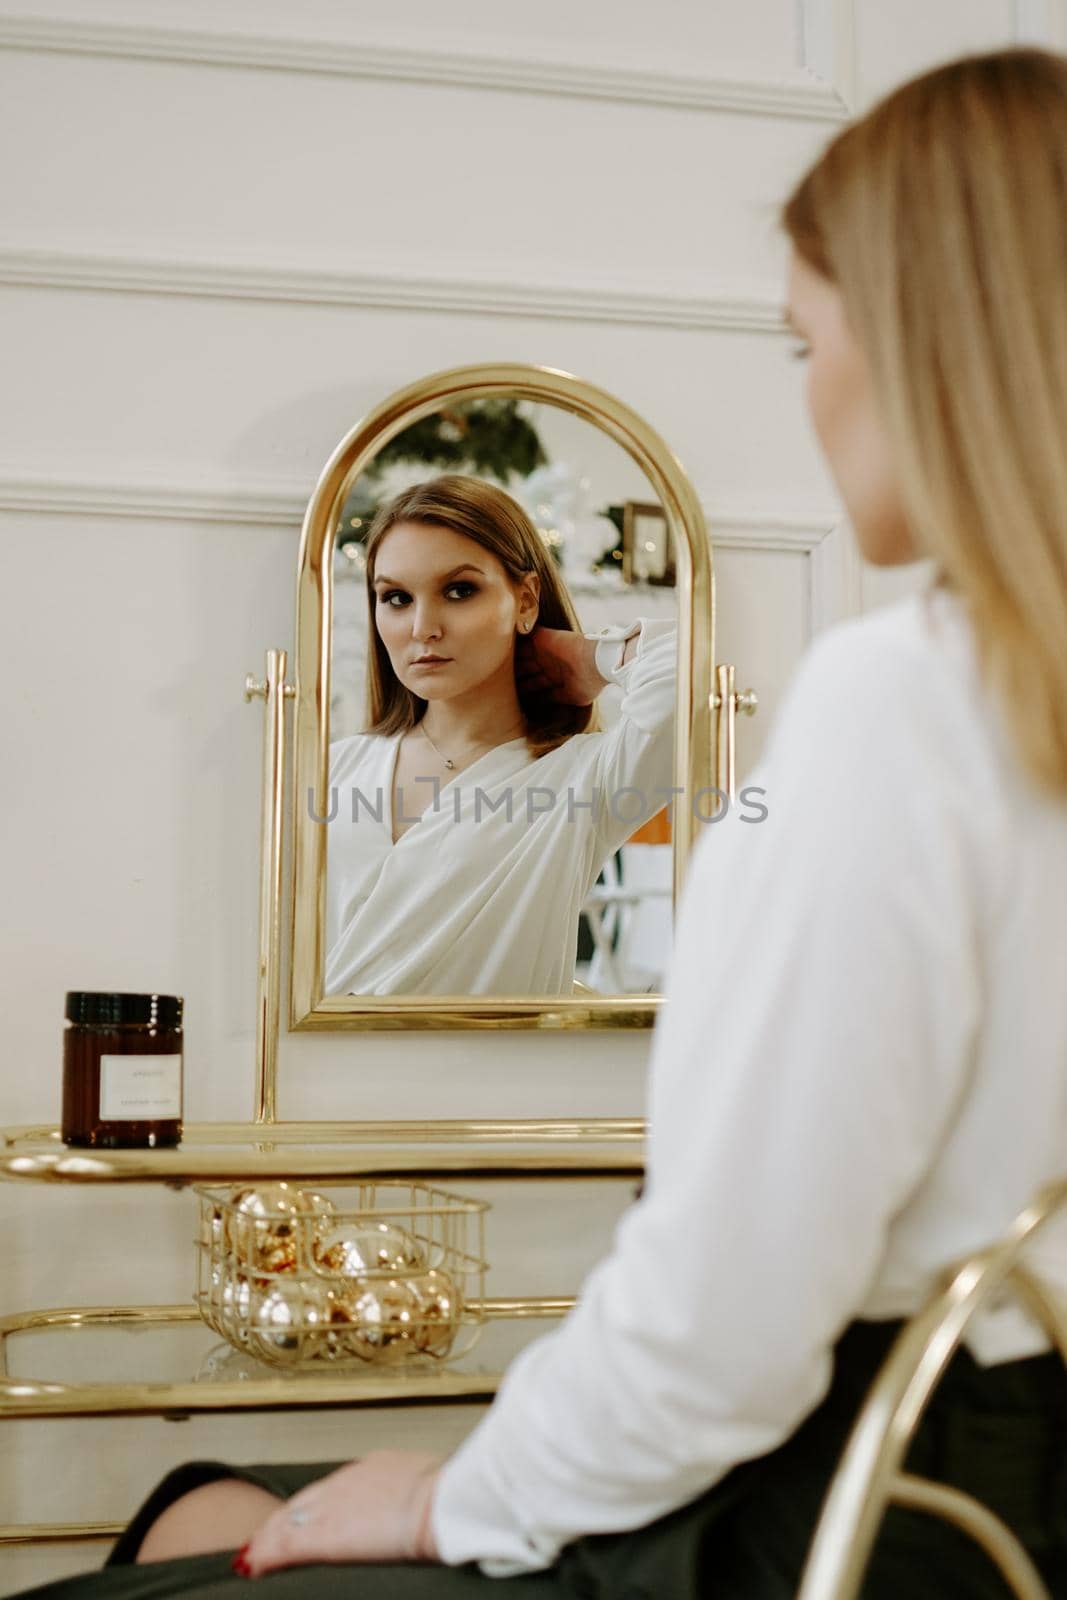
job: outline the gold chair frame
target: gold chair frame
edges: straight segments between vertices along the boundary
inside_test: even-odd
[[[1067,1363],[1067,1309],[1020,1259],[1025,1246],[1067,1202],[1067,1179],[1046,1187],[1020,1215],[1004,1240],[961,1264],[948,1283],[902,1331],[866,1399],[832,1483],[811,1546],[797,1600],[856,1600],[883,1516],[891,1504],[938,1515],[978,1542],[1018,1600],[1051,1600],[1050,1594],[1023,1545],[1008,1526],[971,1495],[902,1470],[906,1452],[929,1400],[973,1317],[997,1296],[1014,1290]]]

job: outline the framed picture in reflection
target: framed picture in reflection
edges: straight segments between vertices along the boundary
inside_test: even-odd
[[[644,582],[651,585],[672,586],[676,585],[676,563],[666,516],[662,506],[655,502],[626,501],[624,505],[622,542],[623,576],[626,583]]]

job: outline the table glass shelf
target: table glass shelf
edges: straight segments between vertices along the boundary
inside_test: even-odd
[[[0,1420],[114,1416],[180,1418],[199,1414],[489,1402],[517,1352],[569,1311],[572,1297],[481,1301],[487,1318],[476,1342],[465,1350],[466,1329],[460,1329],[455,1357],[441,1363],[422,1356],[416,1364],[281,1371],[232,1348],[203,1322],[195,1305],[64,1308],[16,1313],[0,1318]],[[0,1181],[70,1185],[159,1183],[180,1190],[191,1184],[221,1185],[260,1179],[318,1179],[326,1187],[377,1179],[402,1178],[447,1185],[461,1179],[639,1179],[644,1169],[644,1123],[640,1119],[548,1120],[544,1121],[320,1122],[187,1123],[181,1145],[167,1150],[95,1150],[67,1147],[54,1125],[0,1128]],[[0,1546],[113,1537],[118,1524],[53,1524],[0,1526]]]
[[[644,1123],[632,1118],[595,1122],[572,1121],[522,1122],[205,1123],[187,1125],[181,1145],[172,1149],[85,1149],[66,1146],[55,1127],[10,1127],[0,1130],[0,1180],[49,1183],[158,1182],[179,1186],[189,1182],[226,1183],[254,1177],[365,1178],[412,1175],[428,1180],[454,1178],[626,1178],[642,1173]]]
[[[191,1305],[59,1309],[18,1314],[0,1319],[0,1419],[110,1415],[182,1416],[208,1412],[488,1401],[508,1364],[524,1346],[568,1311],[571,1298],[483,1302],[487,1319],[469,1350],[469,1329],[459,1330],[456,1357],[440,1362],[425,1356],[399,1367],[372,1365],[285,1372],[261,1363],[218,1338]]]

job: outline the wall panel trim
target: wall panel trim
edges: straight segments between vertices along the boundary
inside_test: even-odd
[[[742,509],[705,501],[705,509],[714,549],[799,555],[807,558],[807,597],[809,637],[840,619],[857,614],[861,608],[861,562],[855,541],[840,511],[832,510],[807,513],[783,512],[757,506]]]
[[[176,478],[63,478],[41,472],[22,472],[0,471],[0,513],[31,515],[66,515],[289,528],[296,537],[312,485],[252,483],[194,487]],[[790,511],[778,505],[742,504],[705,499],[704,506],[714,549],[807,557],[809,622],[812,632],[860,608],[860,562],[839,511]]]
[[[417,49],[405,46],[225,32],[26,16],[0,16],[0,48],[209,66],[319,74],[617,102],[704,112],[732,112],[836,122],[848,116],[848,105],[836,81],[821,78],[813,61],[778,74],[687,74],[603,64]],[[804,33],[823,58],[837,8],[850,0],[806,0]]]
[[[116,518],[289,527],[298,532],[312,483],[304,491],[289,484],[275,486],[232,483],[198,487],[175,478],[118,478],[62,477],[33,470],[22,473],[8,469],[0,472],[0,512],[48,515],[72,515]]]
[[[1067,48],[1067,0],[1014,0],[1014,39],[1021,44],[1034,44],[1056,49]]]
[[[291,480],[224,482],[195,487],[175,476],[62,476],[31,467],[20,472],[11,464],[0,470],[0,510],[50,514],[83,513],[91,515],[238,523],[261,523],[299,527],[314,481],[301,485]],[[807,554],[816,550],[840,528],[841,515],[836,509],[791,510],[776,502],[718,500],[704,496],[702,501],[714,544],[718,547]]]
[[[691,331],[784,332],[782,303],[771,291],[755,296],[725,290],[704,295],[637,289],[609,281],[565,284],[481,280],[473,277],[413,276],[389,269],[344,272],[266,263],[94,253],[76,250],[0,249],[0,285],[106,291],[381,308],[394,310],[459,313],[671,327]]]

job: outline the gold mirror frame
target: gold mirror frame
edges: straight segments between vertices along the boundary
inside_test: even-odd
[[[338,522],[351,484],[392,437],[448,403],[508,395],[561,407],[608,433],[642,469],[664,508],[675,546],[678,574],[678,683],[673,781],[686,797],[718,782],[721,714],[713,720],[714,588],[710,543],[704,513],[687,475],[662,438],[637,413],[610,394],[566,372],[525,364],[487,364],[451,369],[422,379],[392,395],[353,427],[331,455],[310,498],[302,526],[297,594],[295,724],[293,768],[293,851],[289,1027],[292,1031],[505,1028],[557,1030],[653,1026],[662,996],[468,997],[325,996],[323,988],[327,831],[302,800],[311,790],[315,815],[325,816],[328,781],[333,580],[332,562]],[[683,801],[673,812],[673,882],[676,904],[695,830],[693,808]],[[733,733],[732,695],[725,732]]]

